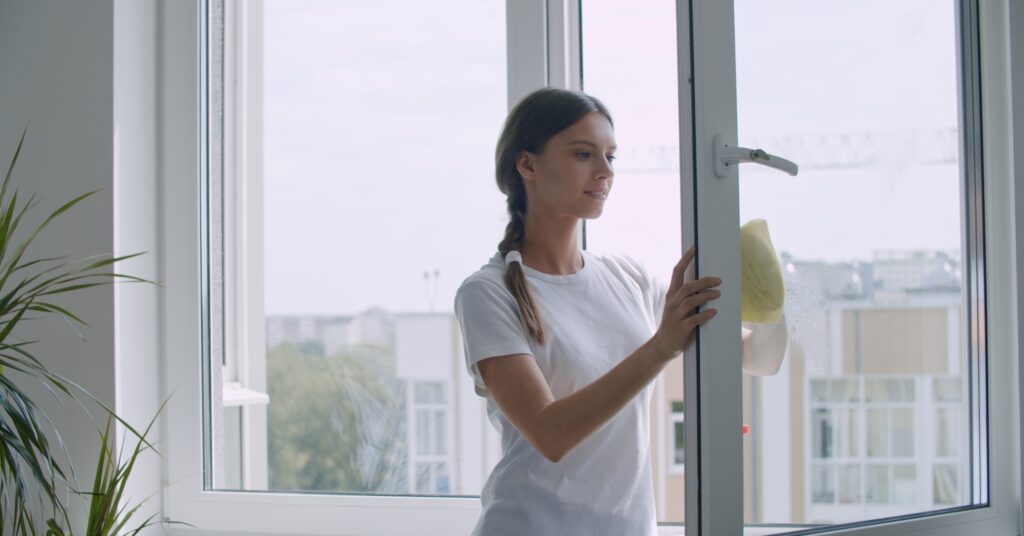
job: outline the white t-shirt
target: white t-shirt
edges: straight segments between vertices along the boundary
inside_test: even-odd
[[[512,426],[487,393],[476,363],[488,357],[527,353],[535,358],[556,400],[566,396],[601,377],[649,339],[660,321],[666,288],[649,276],[641,265],[627,257],[599,255],[583,251],[584,267],[571,275],[552,275],[523,267],[547,335],[543,346],[525,334],[514,298],[504,285],[505,264],[498,254],[461,284],[455,299],[455,312],[462,330],[466,362],[478,394],[486,398],[488,415],[501,436],[503,456],[494,468],[481,492],[482,514],[473,534],[479,536],[657,535],[657,528],[651,469],[649,414],[653,384],[646,388],[606,424],[556,463],[549,461]]]

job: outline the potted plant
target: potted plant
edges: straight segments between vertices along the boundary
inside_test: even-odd
[[[90,500],[87,530],[89,536],[115,535],[123,529],[138,507],[127,508],[121,504],[125,484],[139,454],[152,446],[146,439],[153,422],[141,433],[115,414],[112,410],[81,386],[49,369],[33,354],[32,341],[18,341],[12,335],[18,326],[29,318],[59,317],[73,327],[86,324],[81,318],[56,302],[55,298],[119,280],[148,282],[141,278],[112,272],[115,263],[140,255],[101,255],[74,260],[66,256],[28,259],[25,254],[41,232],[57,219],[97,191],[87,192],[63,204],[32,229],[24,230],[23,219],[38,203],[34,194],[25,200],[9,182],[26,136],[24,131],[0,186],[0,534],[70,534],[67,500],[77,497]],[[76,489],[69,455],[58,430],[23,387],[28,382],[41,383],[53,396],[82,405],[83,396],[101,405],[110,416],[105,429],[99,435],[101,447],[91,492]],[[119,422],[139,440],[126,460],[111,450],[111,420]],[[64,500],[60,493],[61,486],[67,486],[75,493]],[[153,523],[151,516],[135,528],[133,534]]]

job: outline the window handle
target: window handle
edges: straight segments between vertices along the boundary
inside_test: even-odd
[[[768,153],[761,149],[752,149],[736,146],[723,135],[719,134],[714,137],[714,151],[715,173],[718,178],[726,178],[730,166],[751,162],[767,166],[787,173],[792,176],[797,176],[799,168],[797,164],[788,160]]]

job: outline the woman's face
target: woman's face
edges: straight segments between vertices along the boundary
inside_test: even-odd
[[[550,139],[541,154],[522,152],[517,161],[517,166],[525,181],[529,212],[540,211],[553,216],[561,215],[578,218],[592,219],[601,215],[605,201],[611,190],[614,174],[612,162],[616,148],[613,129],[607,118],[599,112],[591,112]]]

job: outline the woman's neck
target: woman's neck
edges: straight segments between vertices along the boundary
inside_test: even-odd
[[[544,218],[540,216],[533,216],[528,213],[524,223],[524,238],[520,250],[526,265],[538,271],[554,275],[567,275],[575,273],[583,269],[583,260],[578,245],[577,231],[579,222],[578,218],[565,217],[557,218]]]

